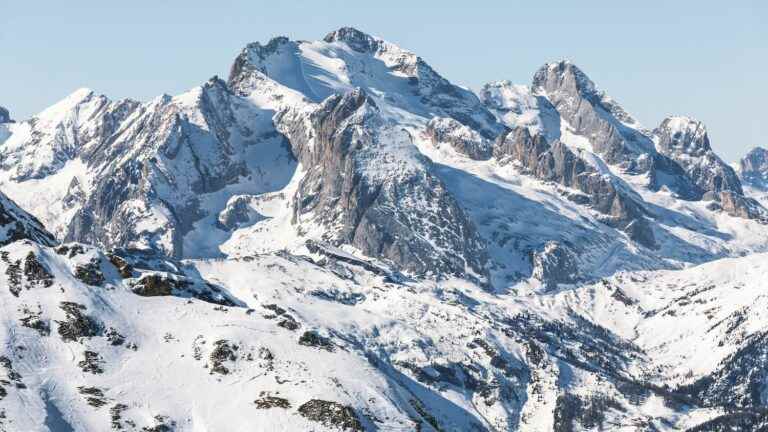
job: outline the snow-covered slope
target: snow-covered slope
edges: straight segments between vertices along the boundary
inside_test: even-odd
[[[282,254],[223,260],[195,260],[176,263],[126,250],[106,255],[88,246],[70,243],[54,249],[23,241],[2,247],[1,276],[7,289],[0,291],[4,311],[2,405],[5,430],[128,430],[166,426],[168,430],[261,430],[567,430],[571,427],[633,431],[642,426],[658,430],[681,430],[722,416],[725,409],[737,408],[745,416],[763,405],[761,340],[766,328],[759,277],[767,272],[765,255],[725,260],[683,271],[623,273],[597,283],[545,295],[495,295],[459,279],[438,283],[398,280],[343,253],[322,250],[313,258]]]
[[[22,239],[29,239],[44,245],[51,245],[55,243],[55,239],[36,218],[22,209],[14,202],[2,193],[0,193],[0,245],[6,245]]]
[[[592,430],[757,430],[766,424],[763,280],[767,274],[768,218],[761,181],[768,159],[755,149],[735,172],[712,151],[704,125],[687,117],[669,117],[654,131],[646,129],[571,62],[547,63],[535,73],[530,87],[498,80],[476,94],[447,80],[416,54],[352,28],[340,28],[319,41],[294,41],[284,37],[247,45],[234,60],[227,83],[215,77],[181,96],[162,95],[148,102],[116,101],[83,88],[31,119],[14,123],[0,111],[0,190],[11,198],[0,197],[0,302],[4,311],[0,332],[0,431],[140,430],[155,431],[252,430],[547,431]]]

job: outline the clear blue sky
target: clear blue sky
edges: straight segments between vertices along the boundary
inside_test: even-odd
[[[176,94],[200,84],[215,74],[225,76],[234,57],[245,44],[283,34],[295,39],[319,39],[334,29],[348,24],[396,43],[421,55],[448,79],[476,89],[486,81],[503,79],[528,84],[535,70],[545,62],[565,58],[575,61],[598,84],[650,128],[669,114],[683,114],[698,118],[707,123],[715,149],[731,162],[752,146],[768,146],[768,73],[768,1],[645,1],[641,2],[579,1],[389,1],[198,1],[41,1],[0,0],[0,104],[8,107],[16,118],[25,119],[80,87],[90,87],[113,98],[129,97],[146,100],[162,93]]]

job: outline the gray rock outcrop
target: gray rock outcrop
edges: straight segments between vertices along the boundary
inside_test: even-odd
[[[0,105],[0,123],[8,123],[12,121],[8,110]]]
[[[278,114],[275,119],[280,131],[289,138],[294,154],[307,171],[294,198],[294,223],[304,227],[321,226],[324,232],[322,240],[335,245],[350,244],[368,256],[391,261],[399,268],[416,274],[438,276],[455,275],[487,282],[487,251],[473,225],[439,179],[431,173],[429,163],[415,148],[408,133],[397,126],[388,124],[381,116],[375,103],[361,88],[343,95],[331,96],[313,111],[306,113],[289,110]]]
[[[575,133],[588,138],[595,152],[603,158],[606,163],[619,166],[627,172],[635,174],[648,173],[650,180],[648,187],[653,190],[666,187],[684,199],[699,199],[704,192],[694,184],[679,165],[667,157],[657,152],[647,132],[640,129],[636,121],[617,103],[597,88],[584,72],[570,62],[562,61],[557,63],[546,64],[534,75],[532,87],[535,93],[546,96]]]
[[[762,223],[768,223],[768,212],[757,200],[729,191],[723,191],[718,196],[718,202],[712,206],[721,209],[730,215],[743,218],[756,220]]]
[[[532,254],[532,277],[537,280],[541,281],[547,289],[551,289],[562,283],[573,283],[579,279],[579,271],[572,252],[569,248],[554,241],[550,241],[545,244],[542,250],[536,251]]]
[[[22,209],[6,196],[0,192],[0,247],[16,241],[24,239],[31,240],[43,245],[50,246],[56,244],[56,240],[42,225],[36,218]]]
[[[229,199],[225,208],[218,214],[218,221],[221,226],[228,230],[233,230],[248,225],[254,224],[261,220],[265,219],[265,217],[252,208],[252,203],[258,200],[257,197],[246,195],[236,195]]]
[[[199,196],[212,193],[251,175],[258,169],[249,165],[247,153],[249,146],[261,143],[281,142],[270,122],[254,123],[263,113],[231,93],[223,81],[213,78],[181,100],[163,96],[140,106],[120,128],[101,142],[98,152],[84,151],[80,156],[91,169],[107,173],[98,177],[86,195],[76,193],[68,194],[68,205],[77,209],[65,235],[66,241],[80,241],[110,248],[128,246],[149,248],[173,257],[184,257],[184,237],[200,219],[209,216],[206,210],[200,208]],[[286,162],[286,169],[292,168],[292,162]],[[284,157],[291,159],[286,148]]]
[[[646,217],[646,212],[641,203],[622,188],[612,177],[599,173],[596,169],[574,153],[565,145],[559,141],[547,142],[543,135],[530,132],[528,128],[520,127],[504,135],[495,143],[493,155],[503,163],[507,161],[516,161],[521,164],[525,171],[542,180],[554,182],[580,191],[584,194],[574,198],[580,203],[587,204],[605,216],[604,222],[625,232],[635,241],[649,248],[656,248],[656,243],[653,231]]]
[[[478,133],[455,120],[450,118],[443,118],[439,117],[428,121],[425,133],[432,143],[437,146],[441,143],[447,143],[458,153],[475,160],[486,160],[490,158],[492,153],[492,142],[483,137]]]
[[[760,190],[768,191],[768,149],[757,147],[749,152],[740,162],[740,174],[743,182],[751,186]]]
[[[719,158],[711,148],[709,138],[705,126],[699,121],[685,117],[667,117],[654,132],[654,137],[657,149],[663,154],[671,158],[684,168],[689,177],[695,182],[698,187],[712,195],[717,195],[722,191],[728,191],[738,194],[743,194],[741,183],[734,169]]]

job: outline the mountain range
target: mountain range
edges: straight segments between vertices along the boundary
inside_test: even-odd
[[[0,431],[134,430],[139,431],[332,431],[678,431],[768,430],[768,317],[765,312],[768,271],[768,149],[756,148],[732,166],[713,151],[705,124],[687,116],[668,116],[655,128],[644,127],[570,60],[543,64],[527,86],[499,80],[474,91],[450,82],[419,56],[382,39],[345,26],[316,41],[296,41],[283,37],[247,45],[235,58],[226,81],[217,76],[179,96],[162,95],[150,101],[116,100],[83,88],[29,119],[13,121],[11,109],[0,108],[0,295],[4,315],[0,328]]]

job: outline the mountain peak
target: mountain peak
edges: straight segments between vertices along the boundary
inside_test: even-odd
[[[82,87],[76,90],[55,104],[51,106],[35,117],[42,118],[59,119],[74,109],[79,105],[90,100],[96,96],[96,94],[92,89]]]
[[[764,159],[768,160],[768,149],[761,147],[758,146],[749,151],[746,156],[748,158],[753,158],[751,157],[762,159],[760,160]]]
[[[690,155],[699,156],[711,150],[710,142],[708,136],[706,127],[701,121],[685,116],[669,116],[663,120],[657,131],[668,138],[668,140],[662,140],[659,144],[667,150],[671,150],[673,148],[677,151]]]
[[[227,83],[223,80],[217,75],[215,75],[209,79],[204,85],[204,87],[209,88],[214,88],[227,89]]]
[[[266,44],[262,44],[259,42],[252,42],[247,45],[244,51],[254,54],[261,60],[263,60],[269,55],[273,53],[281,46],[290,43],[291,41],[287,36],[277,36],[269,40]]]
[[[61,102],[65,102],[74,105],[83,101],[91,97],[95,94],[94,90],[84,87],[82,87],[77,89],[64,98]]]
[[[550,91],[563,88],[577,92],[583,96],[588,97],[596,96],[598,92],[594,83],[583,71],[569,60],[560,60],[560,61],[543,65],[534,75],[532,87],[537,90]]]
[[[765,182],[768,186],[768,149],[761,147],[754,147],[740,162],[740,171],[745,180],[752,182],[759,180],[761,184]]]
[[[323,38],[323,41],[330,43],[337,42],[343,42],[349,46],[353,50],[363,53],[369,53],[377,50],[381,41],[380,40],[352,27],[343,27],[330,33]]]
[[[9,111],[5,108],[1,106],[0,107],[0,123],[7,123],[11,122]]]

